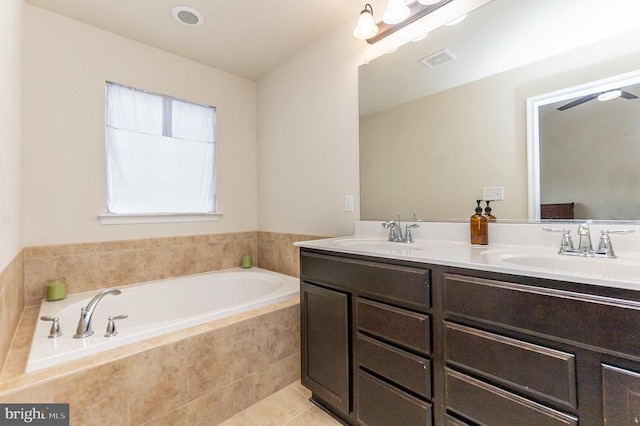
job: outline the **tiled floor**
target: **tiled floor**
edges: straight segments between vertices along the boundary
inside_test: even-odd
[[[295,382],[272,395],[246,409],[219,426],[330,426],[341,424],[309,401],[311,394],[300,382]]]

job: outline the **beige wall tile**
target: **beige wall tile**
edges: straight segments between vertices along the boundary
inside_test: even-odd
[[[187,359],[188,383],[188,396],[190,401],[208,393],[214,392],[231,385],[233,378],[233,372],[232,368],[234,356],[234,334],[235,326],[227,326],[204,333],[188,340],[187,351],[184,355]]]
[[[292,306],[287,308],[276,311],[269,314],[269,349],[270,361],[273,362],[283,359],[299,350],[300,344],[299,338],[300,332],[300,315],[299,306]]]
[[[111,286],[116,286],[204,272],[239,266],[241,255],[250,253],[257,262],[258,255],[257,232],[239,232],[233,233],[147,239],[59,245],[26,248],[24,277],[26,290],[27,306],[37,305],[46,294],[45,286],[48,280],[62,276],[67,277],[69,293],[93,290]]]
[[[187,362],[185,356],[188,344],[184,339],[175,343],[161,346],[131,357],[126,360],[129,385],[130,416],[132,424],[140,424],[150,418],[165,414],[188,401],[188,379]]]
[[[24,255],[22,250],[0,273],[0,323],[4,327],[0,335],[0,366],[4,365],[6,359],[9,353],[13,336],[20,319],[21,314],[25,304],[24,267]]]
[[[265,368],[265,370],[247,376],[235,382],[233,386],[233,406],[235,412],[239,412],[247,408],[270,395],[270,375],[269,368]]]
[[[0,402],[7,403],[23,403],[27,402],[34,403],[51,403],[55,402],[54,391],[54,386],[53,382],[47,382],[45,383],[39,384],[21,389],[6,395],[0,398]]]
[[[231,385],[215,392],[209,393],[199,398],[192,401],[187,404],[187,416],[184,425],[203,426],[207,426],[216,425],[236,414],[233,407],[233,389]]]
[[[235,329],[233,349],[233,375],[234,379],[240,379],[249,375],[260,372],[268,371],[270,362],[269,349],[269,319],[268,315],[261,315],[243,322],[236,325]]]
[[[187,404],[175,409],[159,417],[150,420],[142,424],[141,426],[156,426],[160,425],[165,426],[182,426],[186,425],[187,413]]]
[[[298,351],[289,356],[271,364],[270,374],[271,378],[271,389],[273,393],[289,385],[297,380],[300,380],[301,374],[301,365],[300,352]]]

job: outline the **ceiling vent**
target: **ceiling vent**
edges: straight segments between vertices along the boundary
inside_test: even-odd
[[[434,69],[457,59],[455,55],[453,55],[449,50],[445,49],[426,57],[421,59],[420,58],[420,62],[432,69]]]

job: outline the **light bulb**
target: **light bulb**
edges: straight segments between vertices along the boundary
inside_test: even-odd
[[[406,5],[405,0],[388,0],[386,9],[383,15],[382,20],[387,24],[397,24],[407,19],[411,13],[411,9]]]
[[[369,39],[377,34],[379,29],[378,28],[374,21],[372,8],[370,4],[366,4],[360,15],[356,26],[353,31],[353,34],[355,38],[363,40]]]

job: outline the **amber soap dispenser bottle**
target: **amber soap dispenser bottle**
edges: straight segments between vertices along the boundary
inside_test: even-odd
[[[480,204],[482,200],[477,200],[477,206],[475,210],[476,213],[470,218],[470,241],[472,245],[488,245],[488,218],[482,215],[483,210]]]

